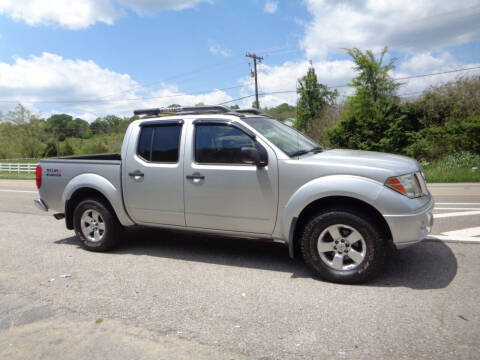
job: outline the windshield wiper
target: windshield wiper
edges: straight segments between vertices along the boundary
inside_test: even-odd
[[[296,151],[296,152],[289,154],[290,157],[295,157],[299,156],[304,155],[311,152],[315,154],[323,151],[324,150],[322,147],[318,146],[316,147],[314,147],[309,150],[304,150],[306,149]]]
[[[290,157],[295,157],[306,154],[310,152],[309,150],[300,150],[289,154]]]
[[[316,154],[317,153],[323,152],[324,151],[323,147],[318,146],[316,147],[315,147],[309,150],[311,151],[308,152],[312,152]]]

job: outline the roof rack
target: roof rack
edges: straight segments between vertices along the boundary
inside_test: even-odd
[[[239,115],[234,111],[224,106],[218,105],[213,106],[201,106],[185,107],[163,108],[156,108],[146,109],[134,110],[134,115],[138,115],[157,116],[161,114],[174,114],[172,113],[181,114],[228,114],[228,113],[233,114]]]
[[[240,109],[234,110],[238,113],[247,114],[261,115],[268,116],[267,114],[262,111],[258,109],[253,108],[249,108],[247,109]]]

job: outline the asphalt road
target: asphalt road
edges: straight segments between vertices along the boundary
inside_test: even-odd
[[[163,231],[134,230],[127,233],[121,247],[112,253],[90,253],[79,248],[72,232],[65,229],[63,221],[57,221],[48,213],[41,213],[32,205],[35,189],[32,181],[0,181],[0,359],[7,359],[187,359],[298,358],[333,359],[364,359],[381,358],[404,359],[478,359],[480,352],[480,261],[480,231],[480,184],[438,185],[429,187],[436,199],[434,238],[398,252],[390,259],[383,274],[372,283],[359,286],[336,285],[313,279],[300,262],[289,259],[288,252],[282,245],[241,240],[189,236]]]

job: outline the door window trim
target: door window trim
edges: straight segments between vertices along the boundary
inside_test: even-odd
[[[180,160],[180,156],[183,128],[184,121],[181,119],[176,120],[168,120],[150,121],[146,121],[139,124],[140,130],[137,140],[136,150],[136,154],[141,160],[146,162],[150,164],[178,164]],[[180,131],[178,142],[178,148],[177,159],[175,162],[157,161],[153,161],[149,159],[145,159],[139,152],[140,138],[142,134],[143,128],[147,128],[149,127],[156,128],[164,126],[174,126],[176,125],[179,127]],[[155,133],[155,129],[154,129],[151,136],[150,143],[150,158],[152,157],[153,151],[153,144]]]
[[[252,167],[257,165],[238,163],[208,163],[198,162],[196,158],[196,140],[197,125],[203,126],[207,125],[216,125],[227,126],[235,128],[244,133],[254,141],[255,145],[259,150],[266,151],[264,147],[257,141],[256,136],[252,131],[241,124],[235,121],[223,119],[198,119],[191,122],[194,126],[193,139],[192,155],[193,163],[200,166],[206,165],[207,166],[231,166]]]

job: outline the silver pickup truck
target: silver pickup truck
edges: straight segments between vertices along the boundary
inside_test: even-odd
[[[308,267],[321,278],[338,283],[358,283],[370,279],[379,272],[391,246],[401,248],[422,240],[430,232],[433,220],[432,213],[434,202],[427,188],[422,169],[416,161],[410,158],[390,154],[348,150],[327,150],[302,134],[255,109],[234,111],[220,106],[166,109],[152,109],[135,111],[141,118],[131,123],[125,134],[121,154],[76,157],[41,160],[36,173],[40,198],[35,199],[35,204],[44,211],[52,209],[57,220],[65,218],[67,229],[74,229],[82,247],[94,251],[109,251],[118,243],[121,229],[137,225],[258,239],[267,239],[287,245],[291,257],[301,256]]]

